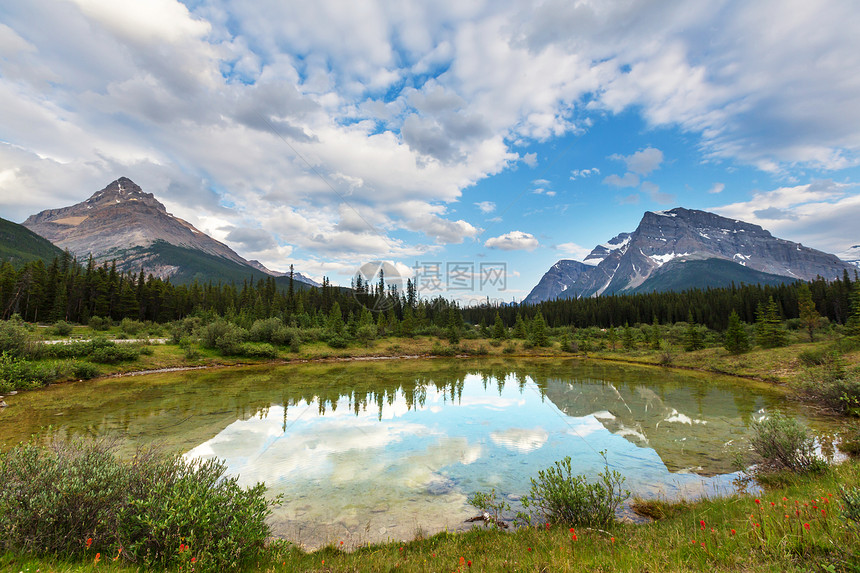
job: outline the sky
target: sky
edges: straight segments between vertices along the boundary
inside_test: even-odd
[[[276,270],[295,269],[343,285],[383,260],[392,273],[414,277],[424,297],[440,295],[469,302],[522,300],[557,259],[583,259],[594,246],[636,228],[644,212],[684,206],[760,224],[776,236],[835,254],[860,243],[860,4],[849,0],[684,0],[512,0],[364,1],[218,0],[5,0],[0,6],[0,216],[18,222],[39,211],[79,203],[120,176],[128,176],[177,215],[249,258]]]

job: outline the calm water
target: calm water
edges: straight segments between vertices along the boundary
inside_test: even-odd
[[[0,448],[37,434],[120,435],[128,452],[138,443],[153,441],[190,456],[222,458],[245,485],[264,480],[273,495],[283,493],[285,501],[271,518],[275,533],[310,547],[343,540],[347,545],[413,537],[420,528],[425,533],[461,528],[463,520],[477,513],[465,501],[473,491],[494,489],[513,503],[529,489],[529,478],[564,456],[572,456],[576,471],[594,475],[604,467],[600,451],[606,451],[609,464],[627,478],[626,487],[640,496],[691,496],[732,490],[732,458],[750,423],[761,411],[778,407],[791,410],[778,393],[763,385],[712,376],[684,375],[657,369],[574,361],[445,360],[441,359],[297,365],[178,373],[67,384],[6,398],[10,406],[0,413]]]

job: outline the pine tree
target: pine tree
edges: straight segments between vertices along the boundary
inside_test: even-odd
[[[760,304],[758,308],[756,325],[757,343],[763,348],[772,348],[786,345],[786,333],[782,326],[779,307],[771,295],[767,304]]]
[[[853,288],[850,297],[851,302],[850,307],[848,320],[846,322],[846,328],[850,336],[856,336],[860,337],[860,282],[854,281]]]
[[[527,339],[527,328],[521,314],[517,313],[514,329],[514,337],[518,339]]]
[[[806,328],[809,335],[810,342],[814,342],[814,332],[819,326],[821,321],[821,317],[817,311],[813,301],[811,291],[807,283],[802,283],[797,291],[798,299],[799,317],[802,325]]]
[[[745,329],[736,311],[732,311],[731,315],[729,316],[728,327],[724,334],[724,347],[730,354],[741,354],[749,350],[749,340]]]
[[[687,319],[688,325],[684,337],[684,348],[687,352],[698,350],[704,347],[701,333],[692,318],[692,314],[689,314]]]
[[[531,339],[535,346],[542,347],[547,345],[548,341],[546,330],[546,323],[541,312],[538,312],[533,319],[531,325]]]
[[[493,339],[503,340],[507,338],[507,331],[498,311],[496,311],[493,329]]]

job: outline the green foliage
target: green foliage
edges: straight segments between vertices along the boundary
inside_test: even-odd
[[[750,349],[748,336],[737,312],[733,310],[729,317],[728,327],[724,335],[724,347],[729,353],[737,355],[748,351]]]
[[[841,491],[841,499],[843,503],[843,515],[846,519],[851,521],[855,527],[860,527],[860,487],[856,487],[847,488],[843,487]]]
[[[248,334],[246,330],[229,321],[223,319],[219,319],[202,328],[202,341],[204,346],[210,348],[216,348],[225,355],[240,355],[242,351],[242,344],[247,338]]]
[[[110,319],[98,316],[92,316],[88,322],[88,326],[92,329],[96,331],[105,331],[109,330],[112,325],[112,321]]]
[[[846,370],[844,362],[838,353],[831,351],[825,351],[817,352],[809,351],[802,354],[801,362],[807,362],[811,364],[799,386],[800,390],[811,400],[820,405],[845,415],[860,416],[860,373],[855,370],[850,372]]]
[[[50,363],[34,363],[2,351],[0,355],[0,393],[21,389],[34,389],[50,383],[60,377],[62,373],[58,365]]]
[[[27,355],[31,341],[31,335],[25,324],[18,318],[16,317],[6,321],[0,321],[0,353],[6,353],[12,356],[18,357]]]
[[[65,321],[60,320],[53,324],[52,330],[53,334],[64,337],[68,336],[72,333],[73,329],[72,325]]]
[[[499,528],[507,528],[507,524],[504,521],[504,513],[511,510],[511,505],[502,499],[498,498],[494,488],[489,493],[485,492],[477,492],[468,498],[467,503],[478,509],[482,512],[485,526]]]
[[[180,456],[166,456],[154,450],[139,450],[129,464],[116,458],[114,445],[105,441],[55,441],[48,448],[24,443],[0,455],[0,547],[7,550],[46,555],[81,556],[98,552],[105,556],[117,554],[121,546],[123,559],[148,567],[174,567],[182,561],[180,545],[186,545],[196,561],[195,571],[231,570],[248,563],[258,555],[269,532],[265,520],[271,504],[264,498],[265,488],[262,484],[246,489],[238,487],[238,478],[226,476],[226,466],[217,460],[189,461]]]
[[[850,336],[860,337],[860,282],[855,282],[850,295],[850,308],[849,317],[846,323],[846,330]]]
[[[141,354],[140,348],[127,343],[123,344],[117,344],[111,341],[97,339],[90,342],[92,350],[89,355],[89,360],[97,363],[106,364],[113,364],[126,361],[136,360]]]
[[[535,512],[547,523],[561,523],[567,525],[606,526],[614,521],[617,508],[629,497],[630,492],[623,489],[624,478],[615,470],[610,470],[607,463],[603,471],[598,474],[598,481],[590,484],[584,475],[573,475],[571,467],[571,458],[567,456],[552,467],[539,471],[537,478],[531,478],[531,488],[529,494],[522,498],[523,507],[531,512],[526,519],[530,522]],[[605,460],[605,452],[601,452]]]
[[[794,419],[777,410],[760,420],[753,422],[750,426],[750,443],[753,451],[761,461],[762,469],[766,471],[788,470],[794,472],[822,471],[827,465],[815,455],[814,438],[809,430]]]
[[[347,348],[349,344],[347,340],[340,336],[333,336],[326,342],[330,347],[336,349],[340,349]]]
[[[120,331],[131,336],[136,336],[142,332],[146,328],[146,324],[140,321],[129,318],[123,318],[120,323]]]
[[[268,343],[241,343],[239,351],[239,355],[251,358],[265,358],[274,359],[278,357],[278,351],[274,346]]]
[[[547,346],[548,342],[548,337],[546,329],[546,322],[541,312],[538,312],[533,319],[530,326],[530,341],[536,346],[540,347]]]
[[[492,334],[492,338],[499,340],[503,340],[507,338],[507,330],[498,312],[496,312],[494,319],[494,324]]]
[[[759,345],[764,348],[773,348],[787,345],[787,336],[782,324],[781,316],[779,307],[772,296],[766,304],[760,304],[757,311],[756,332],[756,340]]]
[[[807,283],[802,283],[798,288],[798,310],[800,323],[807,331],[810,342],[814,342],[814,332],[821,325],[822,318],[817,311],[813,300],[811,291]]]
[[[433,346],[432,346],[430,351],[430,355],[435,356],[455,356],[457,351],[456,347],[451,346],[445,347],[438,343],[439,342],[434,342]]]
[[[72,365],[72,370],[74,377],[80,380],[88,380],[100,376],[100,371],[96,365],[86,362],[77,362]]]
[[[703,336],[698,326],[693,321],[691,316],[689,316],[687,327],[684,333],[683,344],[685,351],[689,352],[699,350],[704,348]]]

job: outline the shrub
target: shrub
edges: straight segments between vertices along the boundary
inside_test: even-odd
[[[275,339],[275,333],[280,330],[284,330],[285,326],[283,322],[280,318],[274,317],[267,319],[259,319],[254,321],[249,331],[249,340],[256,342],[260,342],[277,343]],[[284,335],[279,333],[279,337]],[[282,344],[283,342],[278,342]]]
[[[110,345],[96,345],[90,354],[89,359],[94,362],[104,364],[114,364],[120,362],[135,360],[139,358],[140,354],[140,349],[129,344],[117,344],[109,341]],[[94,339],[93,343],[97,342]]]
[[[90,328],[96,331],[107,331],[112,325],[112,321],[108,318],[101,317],[97,316],[92,316],[89,320],[88,324]]]
[[[455,347],[450,346],[446,347],[440,346],[442,345],[435,341],[429,353],[433,356],[453,356],[457,353]]]
[[[55,335],[60,336],[68,336],[72,333],[73,329],[72,325],[65,321],[56,321],[52,328],[52,331]]]
[[[340,349],[346,348],[348,345],[348,341],[341,336],[335,335],[330,338],[327,343],[331,348]]]
[[[188,461],[180,456],[166,456],[154,450],[139,450],[129,464],[116,458],[114,444],[104,441],[55,441],[46,448],[29,444],[20,445],[0,455],[0,546],[3,550],[48,555],[116,554],[121,546],[123,558],[149,568],[175,566],[181,560],[180,546],[185,544],[196,559],[195,571],[232,570],[247,564],[259,552],[269,531],[265,519],[271,504],[264,499],[265,488],[262,484],[246,489],[238,487],[237,478],[225,476],[226,466],[220,461]]]
[[[57,379],[60,375],[60,369],[56,364],[34,363],[4,352],[0,356],[0,393],[21,389],[31,389],[40,387]]]
[[[854,487],[847,489],[843,487],[841,491],[841,497],[843,504],[843,515],[846,519],[851,521],[855,527],[860,527],[860,488]]]
[[[503,513],[511,510],[510,504],[503,500],[498,498],[495,489],[492,489],[490,493],[482,492],[477,492],[467,499],[468,503],[482,512],[481,518],[487,526],[493,526],[499,528],[507,528],[508,524],[503,521]]]
[[[823,461],[815,455],[814,439],[809,430],[794,419],[783,414],[777,410],[766,417],[752,423],[750,427],[751,433],[750,443],[754,452],[761,460],[762,469],[769,471],[787,470],[795,472],[821,471],[825,466]]]
[[[31,336],[25,324],[19,319],[14,318],[6,321],[0,321],[0,353],[7,353],[12,356],[24,356],[27,352]]]
[[[248,334],[246,330],[232,323],[222,319],[219,319],[203,328],[203,340],[204,346],[211,348],[217,348],[222,354],[229,355],[237,355],[241,354],[242,348],[242,344],[247,338]]]
[[[142,322],[128,318],[123,318],[120,324],[120,330],[124,333],[132,336],[136,336],[138,334],[144,329],[146,325]]]
[[[93,364],[86,362],[77,362],[72,365],[72,370],[74,377],[80,380],[87,380],[98,377],[100,374],[98,367]]]
[[[504,354],[512,354],[516,352],[516,343],[510,343],[512,344],[507,344],[503,347],[502,352]]]
[[[255,358],[268,358],[272,359],[277,358],[278,352],[276,348],[270,344],[266,343],[243,343],[240,347],[240,354],[243,356]]]
[[[571,457],[567,456],[552,467],[539,471],[537,479],[531,477],[531,488],[529,494],[521,498],[524,509],[534,508],[546,523],[562,523],[568,525],[605,526],[615,521],[615,514],[620,505],[629,497],[630,492],[622,489],[624,479],[619,472],[609,469],[607,463],[603,471],[598,474],[598,482],[588,483],[584,475],[573,475],[571,467]],[[531,515],[524,515],[527,521],[531,522]],[[601,452],[606,462],[605,452]]]

